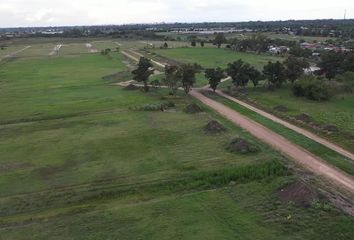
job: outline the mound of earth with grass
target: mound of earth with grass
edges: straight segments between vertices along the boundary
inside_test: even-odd
[[[211,133],[218,133],[225,132],[226,130],[226,128],[217,121],[215,120],[213,120],[209,122],[204,128],[206,132]]]
[[[277,105],[279,106],[275,106],[273,109],[276,111],[281,112],[288,112],[289,110],[286,106],[282,105]]]
[[[185,111],[186,113],[193,114],[203,112],[203,111],[200,106],[194,103],[193,103],[189,105],[185,108],[184,112]]]
[[[124,90],[131,91],[135,91],[140,89],[140,87],[134,85],[134,84],[130,84],[124,88]]]
[[[279,197],[281,201],[287,203],[292,202],[301,207],[310,207],[317,199],[318,201],[318,194],[313,190],[301,182],[295,182],[279,190]]]
[[[296,119],[297,120],[308,123],[309,122],[311,122],[311,118],[308,114],[304,113],[302,113],[300,114],[295,117]]]
[[[329,124],[322,126],[322,129],[329,132],[338,132],[339,131],[337,127],[334,125]]]
[[[246,140],[239,137],[235,138],[229,143],[229,144],[227,148],[230,152],[240,153],[244,154],[249,153],[253,153],[258,151],[257,147],[251,143]]]

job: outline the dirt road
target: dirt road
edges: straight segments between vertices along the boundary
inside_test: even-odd
[[[288,128],[307,137],[312,140],[319,143],[336,152],[354,161],[354,154],[342,148],[341,147],[330,142],[325,139],[318,136],[302,128],[296,126],[277,117],[264,111],[250,105],[244,102],[230,96],[218,90],[217,89],[216,93],[223,97],[224,97],[244,107],[257,113],[262,116],[267,118]]]
[[[232,109],[226,106],[203,95],[196,90],[192,90],[190,93],[191,96],[197,99],[237,125],[244,129],[254,136],[290,158],[308,170],[316,174],[324,177],[331,181],[335,185],[347,190],[354,194],[354,178],[342,171],[328,164],[322,159],[311,153],[305,149],[291,142],[280,135],[271,131],[262,125],[244,116]],[[133,60],[138,61],[138,59],[130,54],[122,51],[122,53]],[[253,110],[258,111],[258,108]],[[318,138],[320,137],[316,136],[314,137]],[[263,114],[268,114],[264,112]]]
[[[10,58],[13,57],[19,53],[20,53],[26,50],[27,49],[33,47],[31,46],[26,46],[26,47],[17,51],[11,53],[7,55],[2,58],[0,58],[0,61],[6,58]]]
[[[354,194],[354,178],[343,172],[327,164],[320,158],[314,155],[303,148],[289,141],[280,135],[271,131],[262,125],[240,114],[234,110],[226,106],[203,95],[195,90],[191,90],[190,95],[197,99],[237,125],[244,129],[260,140],[268,144],[285,155],[289,157],[307,169],[318,175],[324,176],[338,186],[341,186]]]

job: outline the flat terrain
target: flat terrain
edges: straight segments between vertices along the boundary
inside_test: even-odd
[[[259,69],[262,69],[264,65],[268,63],[268,61],[282,61],[282,58],[277,57],[268,55],[261,55],[249,53],[234,52],[230,50],[214,48],[193,48],[188,48],[162,49],[157,49],[152,51],[162,56],[176,60],[180,62],[189,63],[197,63],[205,67],[226,67],[228,63],[231,63],[240,59],[253,65]]]
[[[124,81],[118,77],[128,71],[125,57],[116,51],[105,57],[97,53],[88,53],[85,43],[92,43],[97,50],[112,47],[111,43],[95,45],[93,41],[72,42],[68,40],[62,43],[69,45],[63,55],[47,56],[58,41],[36,44],[48,44],[49,52],[43,55],[17,57],[0,65],[0,239],[195,239],[351,239],[354,235],[354,220],[335,208],[322,196],[307,207],[281,201],[279,191],[299,178],[285,165],[288,161],[280,154],[251,136],[207,107],[203,107],[204,112],[197,114],[186,114],[183,109],[194,100],[182,93],[176,98],[169,97],[164,89],[144,93],[140,91],[130,91],[111,85],[116,81]],[[236,136],[244,138],[257,147],[257,152],[248,154],[230,153],[225,147]],[[204,127],[211,119],[217,119],[228,131],[216,135],[205,132]],[[167,111],[143,111],[146,105],[161,104],[170,101],[176,105]],[[128,46],[134,46],[135,42],[130,42]],[[117,76],[112,79],[104,76]]]

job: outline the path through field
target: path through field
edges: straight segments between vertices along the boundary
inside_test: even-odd
[[[92,47],[94,46],[90,43],[86,43],[85,45],[89,52],[90,53],[97,53],[98,51],[98,50]]]
[[[24,47],[24,48],[17,51],[11,53],[7,55],[2,58],[0,58],[0,61],[6,58],[10,58],[13,57],[19,53],[20,53],[26,50],[27,49],[33,47],[31,46],[28,46]]]
[[[58,46],[57,44],[49,54],[50,56],[54,55],[58,55],[61,47],[64,46],[62,44],[58,44]]]
[[[191,96],[197,99],[223,116],[250,133],[254,136],[290,158],[307,169],[316,174],[324,177],[331,181],[332,183],[349,191],[354,194],[354,178],[343,172],[328,164],[322,159],[320,157],[316,156],[305,149],[291,142],[280,135],[272,131],[260,124],[242,115],[236,111],[220,103],[205,96],[196,90],[192,90],[190,93]],[[138,58],[129,53],[122,51],[123,54],[135,61],[138,61]],[[132,50],[131,50],[129,51],[135,55],[144,56]],[[318,140],[321,138],[316,135],[316,139]],[[311,138],[310,134],[308,137],[315,141],[317,140]],[[334,148],[333,150],[339,150],[341,149]],[[164,64],[160,63],[158,64],[164,66]]]

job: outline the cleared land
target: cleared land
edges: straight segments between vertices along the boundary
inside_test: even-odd
[[[112,80],[103,80],[102,77],[127,71],[122,54],[114,53],[104,57],[99,54],[74,54],[69,52],[64,56],[48,57],[49,50],[43,58],[19,58],[0,66],[0,85],[2,90],[0,97],[0,173],[0,237],[6,239],[182,239],[349,239],[354,235],[354,220],[330,205],[322,196],[307,208],[281,201],[279,195],[280,190],[298,178],[282,165],[287,162],[281,155],[207,108],[200,114],[187,114],[182,110],[194,100],[184,94],[172,99],[165,90],[154,90],[147,94],[140,91],[129,91],[112,85]],[[246,139],[257,147],[258,152],[249,154],[232,153],[226,150],[227,143],[236,136]],[[227,132],[215,135],[207,134],[203,128],[212,119],[217,119],[227,128]],[[176,106],[168,111],[144,111],[144,106],[163,103],[172,100]],[[79,43],[86,51],[85,44]]]
[[[176,60],[180,62],[189,63],[197,63],[205,67],[226,67],[228,63],[236,61],[240,59],[251,64],[260,69],[266,64],[270,61],[282,61],[283,59],[278,57],[267,55],[261,55],[249,53],[244,53],[234,52],[230,50],[214,48],[177,48],[173,49],[162,49],[150,50],[162,56]]]

